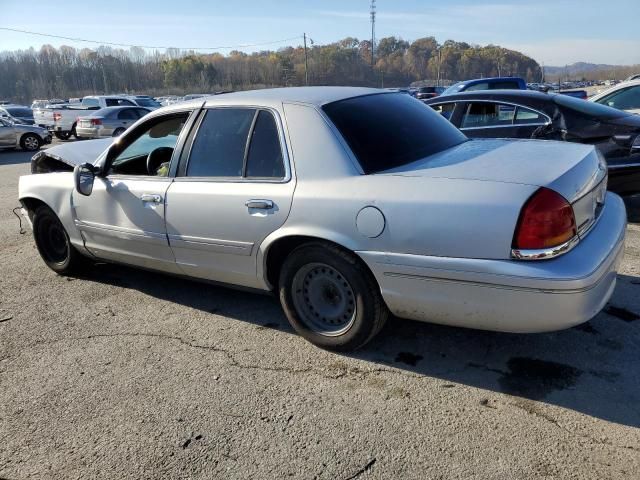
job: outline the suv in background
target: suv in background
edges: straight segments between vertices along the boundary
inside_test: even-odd
[[[517,77],[494,77],[492,78],[488,78],[468,80],[459,82],[446,89],[441,95],[443,96],[467,91],[482,90],[507,90],[505,89],[527,90],[527,85],[524,79]]]

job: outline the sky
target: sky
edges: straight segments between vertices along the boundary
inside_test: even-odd
[[[0,27],[4,27],[106,42],[181,48],[212,48],[264,44],[238,48],[247,52],[301,44],[303,31],[317,44],[326,44],[349,36],[361,39],[370,38],[369,0],[132,0],[86,1],[67,0],[57,3],[50,0],[0,0]],[[450,39],[483,45],[491,43],[521,51],[543,64],[559,66],[580,61],[613,64],[640,64],[640,0],[491,0],[487,2],[467,0],[377,0],[376,37],[397,36],[409,41],[432,35],[440,42]],[[49,38],[0,30],[0,50],[24,49],[45,44],[95,48],[95,44]],[[231,48],[219,48],[220,53],[228,53]]]

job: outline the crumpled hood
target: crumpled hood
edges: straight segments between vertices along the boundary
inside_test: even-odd
[[[541,186],[555,189],[571,202],[592,188],[595,182],[603,177],[602,171],[598,167],[601,158],[593,146],[563,142],[535,140],[475,139],[461,144],[455,147],[406,165],[382,172],[378,175],[417,176],[485,181]]]
[[[114,139],[112,138],[105,138],[107,139],[85,140],[62,144],[51,147],[43,151],[43,153],[71,166],[75,166],[84,163],[94,163],[100,154],[106,150],[110,146]]]

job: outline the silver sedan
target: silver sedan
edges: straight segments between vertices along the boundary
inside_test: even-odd
[[[76,165],[74,171],[20,177],[19,198],[43,261],[54,271],[67,275],[91,265],[91,260],[122,263],[163,272],[276,293],[293,328],[308,340],[326,349],[349,350],[360,347],[376,335],[391,315],[444,324],[508,332],[540,332],[566,328],[589,320],[603,308],[615,288],[617,269],[622,256],[627,215],[620,197],[606,192],[607,168],[593,146],[553,142],[506,140],[469,140],[450,123],[420,101],[400,93],[361,88],[310,87],[232,93],[162,108],[144,117],[108,147],[98,139],[76,154],[73,145],[52,148],[51,155]]]
[[[126,129],[138,120],[150,112],[150,110],[142,107],[121,106],[119,107],[108,107],[95,111],[90,116],[79,117],[76,126],[76,133],[79,138],[94,138],[116,137],[123,133]]]
[[[51,143],[51,134],[44,128],[32,125],[26,125],[18,124],[4,119],[0,119],[0,149],[21,147],[23,149],[29,151],[37,151],[42,145]]]

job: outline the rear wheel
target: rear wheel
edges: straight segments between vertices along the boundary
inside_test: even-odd
[[[65,275],[79,272],[86,265],[87,261],[73,246],[70,241],[67,233],[59,219],[49,207],[43,205],[36,208],[33,217],[33,228],[35,243],[40,254],[46,265],[57,273]]]
[[[76,131],[76,124],[74,123],[70,132],[70,136],[72,135],[75,139],[79,139],[79,138]]]
[[[41,139],[37,135],[30,133],[26,133],[28,134],[23,135],[20,141],[21,148],[27,151],[35,151],[39,149],[42,143]]]
[[[322,348],[338,351],[350,351],[361,347],[374,337],[382,328],[389,314],[379,291],[378,285],[370,273],[356,256],[330,244],[320,243],[310,243],[297,248],[291,253],[282,266],[279,289],[281,304],[290,323],[299,334],[312,343]]]
[[[71,136],[72,132],[68,131],[55,131],[54,134],[58,139],[63,140],[68,140]]]

